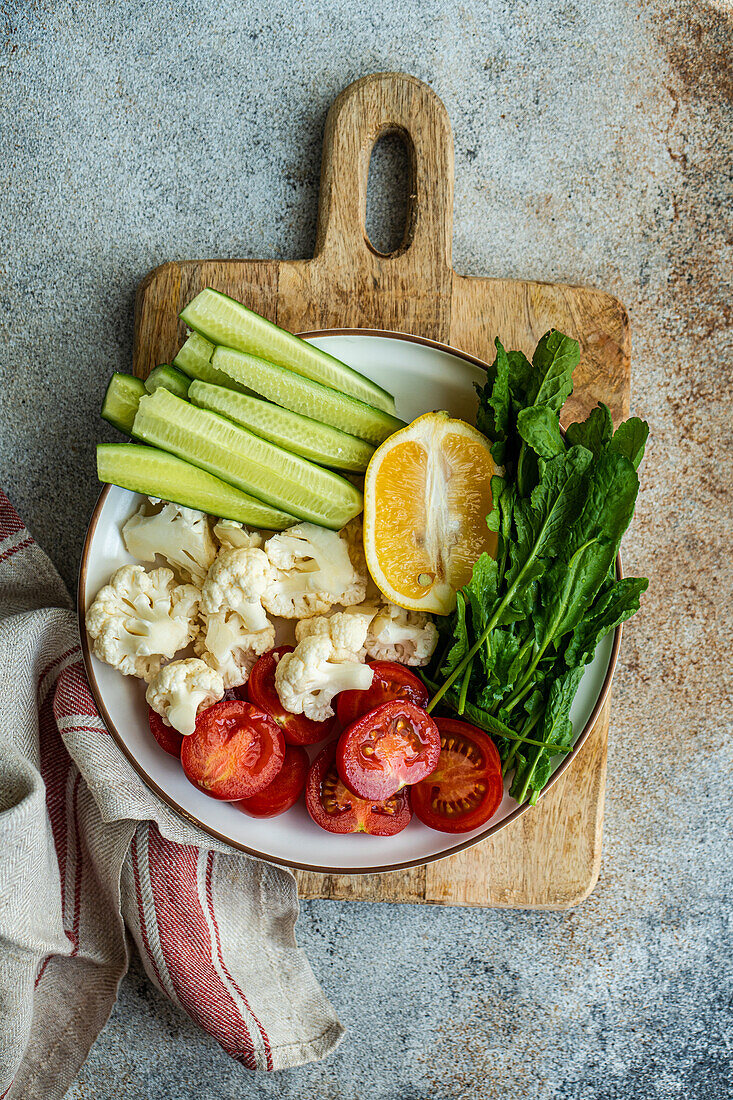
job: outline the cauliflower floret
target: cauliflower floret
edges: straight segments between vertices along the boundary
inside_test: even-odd
[[[366,690],[372,685],[373,671],[370,666],[356,661],[337,661],[333,641],[323,633],[316,636],[304,638],[291,653],[283,655],[277,665],[275,673],[275,683],[279,698],[284,708],[294,714],[302,713],[314,721],[324,721],[333,715],[332,700],[340,692],[346,690]]]
[[[194,657],[167,663],[148,685],[146,699],[151,708],[161,716],[166,724],[171,726],[184,736],[194,733],[198,713],[223,698],[224,686],[222,675],[201,660]]]
[[[214,534],[223,548],[242,549],[261,548],[263,543],[262,535],[254,531],[250,532],[240,523],[234,521],[219,519],[214,526]]]
[[[204,628],[195,645],[195,652],[211,667],[222,675],[225,690],[245,684],[258,657],[273,647],[275,639],[275,628],[268,621],[265,629],[255,632],[250,631],[239,613],[226,608],[213,614],[203,614]]]
[[[137,676],[149,681],[159,672],[164,659],[173,657],[176,652],[188,645],[198,632],[197,618],[200,604],[200,591],[192,585],[176,585],[173,572],[165,568],[146,572],[143,566],[126,565],[117,570],[97,595],[86,616],[86,628],[93,641],[93,651],[97,658],[117,668],[125,675]]]
[[[262,598],[274,580],[274,572],[264,551],[256,548],[248,549],[225,549],[220,552],[209,571],[202,590],[202,609],[208,616],[226,610],[235,611],[242,619],[249,633],[255,633],[268,629],[269,621],[262,605]]]
[[[201,512],[172,503],[162,503],[162,507],[151,514],[146,514],[147,505],[143,505],[126,523],[122,532],[125,545],[130,554],[142,561],[152,562],[158,554],[186,578],[201,587],[208,571],[216,556],[217,548],[211,533],[209,517]],[[162,502],[151,500],[157,507]]]
[[[324,636],[330,638],[334,648],[334,661],[364,661],[367,652],[366,647],[367,632],[377,608],[364,605],[346,608],[342,611],[334,613],[329,616],[318,616],[299,621],[295,628],[296,639],[298,643],[309,637]]]
[[[423,666],[428,663],[435,649],[438,638],[438,631],[433,621],[423,612],[405,610],[388,602],[378,610],[370,624],[366,641],[367,654],[374,659],[397,662],[410,666]]]
[[[347,541],[337,533],[309,523],[302,523],[270,538],[265,545],[265,551],[275,571],[274,581],[263,599],[264,606],[271,614],[290,619],[301,619],[324,614],[335,604],[358,604],[363,600],[366,590],[366,571],[359,572],[352,562]]]

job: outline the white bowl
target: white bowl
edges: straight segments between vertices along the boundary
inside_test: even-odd
[[[278,818],[258,819],[248,817],[231,804],[212,799],[188,782],[178,760],[162,751],[149,732],[143,682],[123,676],[91,655],[84,626],[84,614],[97,592],[118,567],[134,561],[126,551],[120,533],[125,521],[140,505],[142,498],[122,488],[105,486],[89,523],[81,563],[78,598],[83,652],[91,690],[108,729],[139,775],[164,801],[212,835],[252,855],[292,867],[323,872],[357,874],[398,869],[435,861],[482,840],[532,808],[518,803],[505,792],[501,806],[490,822],[473,832],[456,836],[433,831],[414,818],[404,832],[390,838],[326,833],[311,820],[302,802]],[[369,330],[334,330],[307,335],[312,343],[344,361],[395,394],[398,414],[407,421],[429,410],[444,409],[473,423],[477,400],[472,383],[484,381],[486,367],[477,359],[434,342],[401,334]],[[573,752],[559,759],[547,789],[572,762],[595,721],[609,689],[620,639],[620,629],[602,641],[592,662],[586,668],[570,713],[576,732]]]

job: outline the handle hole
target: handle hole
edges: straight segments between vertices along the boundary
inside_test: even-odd
[[[373,251],[382,256],[390,256],[404,251],[409,242],[409,227],[411,207],[412,162],[404,133],[400,131],[389,131],[379,136],[372,149],[367,180],[366,216],[365,220],[367,243]]]

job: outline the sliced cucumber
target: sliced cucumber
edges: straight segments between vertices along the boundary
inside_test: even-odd
[[[191,380],[182,371],[166,364],[162,364],[155,367],[150,373],[145,381],[145,388],[148,393],[153,393],[158,388],[162,387],[184,399],[187,395]]]
[[[189,397],[196,405],[227,417],[260,436],[293,453],[317,463],[353,472],[364,472],[374,451],[373,447],[363,440],[264,400],[200,381],[193,381],[190,386]]]
[[[190,334],[173,360],[173,364],[188,374],[192,377],[197,377],[196,368],[210,364],[214,349],[214,345],[195,332]]]
[[[231,388],[240,392],[250,392],[248,388],[239,384],[229,377],[213,367],[211,361],[215,349],[214,345],[196,332],[192,332],[179,351],[173,361],[174,365],[191,378]]]
[[[277,530],[282,530],[297,522],[294,517],[268,506],[214,476],[167,452],[152,447],[128,444],[97,444],[97,469],[99,480],[141,493],[202,511],[217,517],[236,521],[254,527]]]
[[[211,342],[262,358],[312,380],[350,395],[360,401],[391,413],[395,411],[394,398],[389,393],[342,362],[277,326],[228,296],[211,288],[206,288],[179,314],[186,324]]]
[[[141,398],[133,428],[136,437],[179,456],[265,502],[300,518],[338,530],[362,510],[362,495],[349,481],[269,442],[215,413],[194,406],[159,388],[154,394]]]
[[[259,358],[226,347],[216,347],[213,359],[214,367],[278,405],[377,445],[405,424],[388,412],[371,407],[356,399]]]
[[[104,397],[101,412],[102,417],[125,434],[130,434],[140,398],[147,393],[142,381],[134,376],[117,372],[112,375]]]

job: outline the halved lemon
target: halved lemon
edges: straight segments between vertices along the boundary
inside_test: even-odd
[[[387,439],[372,456],[365,477],[364,502],[364,541],[367,564],[377,586],[390,601],[405,608],[447,615],[455,607],[456,591],[470,580],[474,563],[485,550],[495,557],[497,537],[486,527],[486,517],[491,508],[490,480],[496,469],[487,439],[464,421],[450,418],[444,411],[425,414]]]

